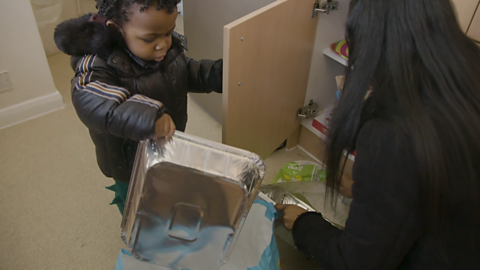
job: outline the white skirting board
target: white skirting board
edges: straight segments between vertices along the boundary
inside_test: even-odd
[[[57,90],[53,93],[26,101],[0,110],[0,129],[8,127],[25,121],[42,116],[51,112],[61,109],[65,107],[61,94]]]

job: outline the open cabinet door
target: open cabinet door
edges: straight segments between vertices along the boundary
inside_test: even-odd
[[[223,124],[223,143],[248,150],[257,153],[264,159],[276,150],[300,125],[300,119],[296,119],[297,110],[303,106],[307,87],[317,24],[317,19],[312,17],[314,0],[278,0],[224,27]]]

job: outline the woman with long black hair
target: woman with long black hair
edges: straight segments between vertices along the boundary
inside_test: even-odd
[[[350,50],[349,63],[344,90],[332,120],[328,143],[326,162],[328,169],[327,184],[330,188],[329,199],[335,200],[341,181],[344,165],[343,150],[356,153],[353,175],[352,201],[348,220],[344,232],[323,221],[321,214],[308,212],[292,205],[277,205],[285,226],[291,229],[298,249],[314,257],[324,269],[480,269],[480,48],[462,32],[456,20],[454,9],[449,0],[351,0],[347,24],[347,38]]]

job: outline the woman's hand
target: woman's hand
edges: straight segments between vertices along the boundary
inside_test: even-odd
[[[285,227],[289,230],[292,230],[294,224],[297,218],[302,214],[308,212],[308,211],[302,208],[295,205],[294,205],[277,204],[275,207],[278,212],[281,212],[279,218],[276,223],[276,227],[277,226],[283,223]]]
[[[160,118],[156,120],[155,125],[155,138],[167,137],[171,137],[175,133],[176,127],[172,119],[169,114],[165,113]]]

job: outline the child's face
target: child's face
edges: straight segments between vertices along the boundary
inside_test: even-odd
[[[167,13],[166,9],[156,10],[155,6],[151,6],[142,12],[140,12],[141,5],[135,4],[131,6],[132,12],[130,16],[129,21],[124,23],[121,31],[128,48],[133,54],[142,59],[149,61],[154,61],[161,62],[172,45],[172,34],[175,28],[176,24],[177,13],[176,10],[171,14]]]

